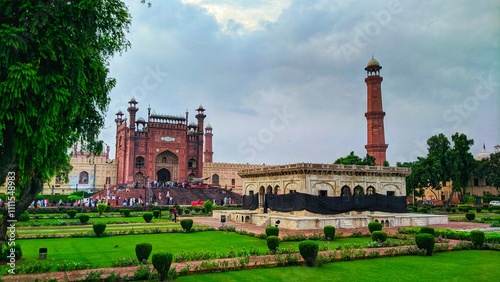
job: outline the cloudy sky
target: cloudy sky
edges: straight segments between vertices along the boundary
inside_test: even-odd
[[[201,103],[206,109],[207,120],[213,127],[213,149],[215,162],[283,164],[300,162],[331,163],[352,151],[361,156],[366,155],[366,99],[365,68],[372,55],[382,64],[382,89],[388,161],[393,165],[398,161],[411,161],[426,154],[426,140],[433,135],[444,132],[449,138],[454,132],[463,132],[476,141],[472,153],[480,153],[484,142],[491,153],[500,140],[500,1],[375,1],[211,0],[153,0],[151,9],[136,0],[125,0],[134,19],[129,36],[132,48],[125,53],[112,59],[110,65],[111,75],[119,81],[112,93],[106,125],[101,138],[114,149],[115,143],[115,114],[120,108],[126,115],[127,102],[134,96],[139,103],[138,117],[147,118],[147,109],[150,104],[153,112],[181,116],[188,108],[190,122],[194,120],[195,111]]]

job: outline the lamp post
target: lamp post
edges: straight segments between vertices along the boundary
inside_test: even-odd
[[[144,189],[145,193],[144,191],[145,195],[143,201],[144,209],[146,212],[146,204],[147,194],[146,196],[147,192],[147,181],[148,177],[147,175],[143,175],[144,181]]]

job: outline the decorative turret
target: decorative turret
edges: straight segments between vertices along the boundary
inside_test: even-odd
[[[385,142],[384,121],[385,112],[383,110],[382,104],[381,83],[383,79],[380,75],[380,71],[382,68],[377,60],[373,58],[368,63],[366,68],[367,74],[365,81],[367,85],[367,111],[365,114],[367,121],[367,144],[365,147],[369,155],[374,157],[376,165],[383,165],[386,160],[386,151],[388,146]]]
[[[198,121],[198,132],[199,134],[203,134],[203,128],[204,118],[207,116],[204,113],[205,110],[201,104],[200,105],[197,110],[198,114],[194,117],[196,117]]]
[[[204,158],[204,162],[207,163],[212,163],[213,161],[212,141],[213,134],[212,133],[212,127],[209,122],[205,128],[205,143]]]
[[[127,110],[129,113],[130,117],[129,126],[132,134],[135,130],[135,121],[136,113],[138,110],[138,108],[136,106],[138,103],[133,96],[132,98],[129,102],[129,106]]]
[[[121,110],[120,108],[116,114],[117,117],[115,118],[115,122],[117,125],[118,126],[122,124],[123,122],[123,112]]]

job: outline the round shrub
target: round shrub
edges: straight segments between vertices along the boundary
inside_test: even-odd
[[[481,249],[484,243],[485,239],[485,234],[483,231],[477,230],[472,230],[470,233],[470,238],[472,242],[476,248]]]
[[[99,203],[97,206],[97,209],[98,211],[100,217],[105,210],[106,210],[107,206],[105,203]]]
[[[28,212],[26,211],[23,212],[23,213],[19,215],[18,220],[18,221],[25,222],[25,221],[29,221],[30,217]]]
[[[420,233],[425,233],[430,234],[434,236],[435,234],[434,228],[432,227],[424,226],[420,228]]]
[[[427,233],[424,233],[416,235],[415,240],[416,244],[419,249],[424,249],[426,250],[426,254],[427,256],[431,256],[432,254],[435,242],[435,239],[433,235]]]
[[[104,232],[106,228],[106,224],[104,223],[97,223],[93,224],[93,229],[97,237],[101,237],[101,236]]]
[[[475,213],[468,212],[467,214],[466,212],[466,218],[470,221],[474,220],[475,218]]]
[[[268,236],[266,240],[267,240],[267,245],[269,250],[273,253],[275,253],[277,250],[278,249],[280,240],[279,239],[277,236]]]
[[[71,210],[67,210],[67,212],[68,216],[72,219],[75,218],[75,217],[77,213],[77,211],[73,209],[69,209]]]
[[[373,231],[371,235],[372,241],[379,242],[385,242],[387,239],[387,234],[385,232],[381,231]]]
[[[206,200],[203,205],[204,212],[205,214],[209,214],[212,210],[213,204],[210,200]]]
[[[154,213],[148,212],[143,214],[143,218],[147,223],[151,222],[151,219],[152,221],[154,215],[152,214]]]
[[[153,254],[152,258],[152,262],[154,267],[157,271],[160,277],[160,281],[165,281],[167,277],[171,264],[173,260],[173,256],[172,253],[162,252],[161,253],[157,253]]]
[[[187,233],[189,233],[191,231],[193,224],[193,220],[191,219],[182,219],[180,223],[183,230]]]
[[[140,263],[146,263],[152,251],[152,245],[149,243],[138,243],[140,244],[136,244],[135,251],[137,258]]]
[[[335,234],[336,230],[334,226],[328,225],[326,226],[324,226],[323,230],[326,240],[333,240],[335,238]]]
[[[308,266],[314,266],[314,263],[318,255],[319,248],[319,244],[315,241],[311,240],[304,240],[299,243],[299,251],[302,257]]]
[[[265,232],[267,237],[272,236],[280,237],[279,236],[279,228],[274,226],[268,226],[267,228],[266,226]]]
[[[481,207],[476,207],[476,212],[479,213],[483,210],[482,209]]]
[[[368,228],[371,234],[372,233],[375,231],[382,231],[382,224],[379,222],[375,221],[368,223]]]
[[[125,217],[129,217],[131,212],[131,210],[129,209],[122,209],[120,210],[121,212]]]
[[[160,210],[153,210],[153,214],[154,218],[158,219],[160,216]]]
[[[81,214],[78,218],[80,222],[80,223],[84,224],[88,222],[90,218],[90,216],[85,214]]]

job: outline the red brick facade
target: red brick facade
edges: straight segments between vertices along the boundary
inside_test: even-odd
[[[367,85],[367,111],[365,114],[367,121],[367,144],[365,147],[368,154],[374,157],[377,165],[382,165],[386,160],[386,151],[388,146],[385,142],[384,125],[384,119],[385,113],[382,106],[382,101],[381,84],[383,79],[380,75],[380,69],[382,68],[376,60],[372,58],[365,69],[367,72],[367,77],[365,81]]]
[[[115,121],[117,126],[116,143],[117,184],[131,186],[137,183],[141,187],[152,181],[167,181],[182,182],[187,181],[191,178],[200,178],[203,174],[203,156],[210,156],[210,162],[212,155],[212,128],[207,126],[208,140],[204,153],[204,129],[205,109],[200,105],[195,116],[197,121],[188,124],[189,112],[182,116],[151,114],[151,108],[148,108],[147,120],[141,118],[135,119],[138,111],[137,103],[133,97],[127,110],[129,114],[128,124],[121,111],[117,112]]]

